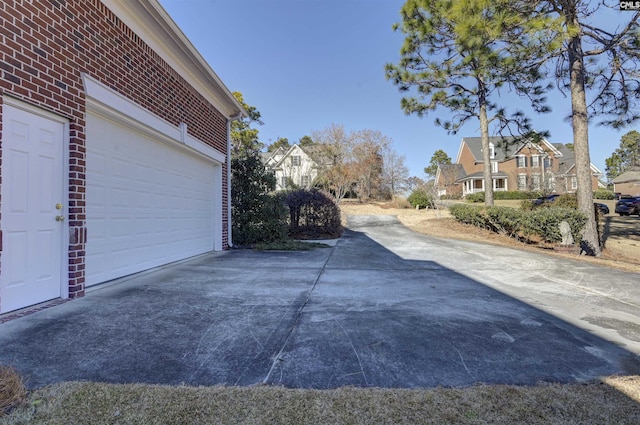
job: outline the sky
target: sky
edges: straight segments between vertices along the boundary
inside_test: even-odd
[[[257,127],[260,141],[268,145],[283,136],[293,144],[302,137],[336,124],[341,125],[348,131],[377,130],[392,140],[395,151],[404,156],[410,175],[425,178],[423,170],[436,150],[443,149],[455,162],[462,137],[480,136],[478,121],[470,121],[454,136],[434,124],[435,117],[447,118],[446,109],[422,118],[405,115],[400,106],[402,95],[391,81],[386,80],[384,69],[386,63],[399,63],[403,35],[392,30],[393,24],[400,21],[400,10],[405,0],[160,0],[161,4],[228,88],[242,93],[247,104],[258,108],[264,124]],[[553,143],[572,143],[571,124],[566,119],[570,110],[570,100],[555,92],[549,97],[553,113],[542,115],[528,114],[526,103],[505,93],[502,97],[508,112],[523,110],[529,115],[536,129],[550,131],[549,141]],[[594,125],[590,126],[589,142],[592,163],[601,171],[605,172],[605,161],[619,145],[621,136],[632,129],[640,130],[638,124],[619,131]],[[615,11],[610,19],[625,19],[629,13]]]

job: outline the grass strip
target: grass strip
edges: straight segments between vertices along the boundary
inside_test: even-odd
[[[347,387],[330,390],[300,390],[266,386],[242,387],[176,387],[134,384],[120,385],[85,382],[68,382],[33,391],[22,406],[0,421],[1,425],[32,424],[200,424],[455,424],[543,424],[547,425],[640,424],[640,376],[629,377],[611,377],[597,383],[585,384],[545,384],[529,387],[497,385],[480,385],[466,388],[398,389],[357,388]]]

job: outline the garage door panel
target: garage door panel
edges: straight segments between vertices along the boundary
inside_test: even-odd
[[[214,205],[213,162],[194,154],[182,147],[162,143],[134,130],[89,114],[87,122],[87,226],[89,230],[87,245],[87,285],[91,285],[213,250],[213,211]]]

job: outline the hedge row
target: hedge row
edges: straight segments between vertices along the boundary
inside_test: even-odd
[[[496,191],[494,194],[494,200],[520,200],[535,199],[541,197],[542,193],[538,191]],[[599,189],[593,192],[594,199],[609,200],[613,200],[615,197],[614,192],[604,189]],[[467,195],[465,199],[470,202],[477,203],[485,202],[485,192],[479,192]]]
[[[586,223],[586,218],[583,213],[571,208],[543,208],[526,211],[514,208],[495,206],[491,207],[477,206],[466,204],[454,204],[449,207],[450,213],[460,222],[483,228],[512,237],[528,237],[536,235],[546,242],[553,243],[562,242],[562,237],[559,230],[559,224],[563,221],[567,221],[571,227],[571,231],[575,241],[579,244],[582,232]]]
[[[542,193],[538,191],[494,191],[494,200],[511,200],[534,199],[542,196]],[[467,201],[477,203],[484,202],[485,198],[485,192],[479,192],[467,195],[466,198]]]
[[[593,195],[594,199],[607,200],[611,200],[615,199],[615,195],[613,191],[605,189],[599,189],[593,193]]]

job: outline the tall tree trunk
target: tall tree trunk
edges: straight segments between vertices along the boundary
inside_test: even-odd
[[[485,206],[494,206],[494,201],[493,182],[491,170],[490,141],[489,143],[489,126],[487,114],[487,103],[485,95],[483,81],[479,78],[479,116],[481,135],[481,141],[483,156],[483,170],[484,178],[485,200]]]
[[[588,218],[582,238],[583,248],[589,254],[597,256],[601,254],[600,243],[593,200],[592,176],[588,137],[588,115],[585,90],[585,74],[584,57],[580,34],[570,38],[568,49],[568,55],[570,70],[570,83],[571,95],[573,136],[575,159],[575,165],[577,177],[577,197],[578,207]],[[578,27],[577,17],[572,19],[569,15],[568,22]]]

